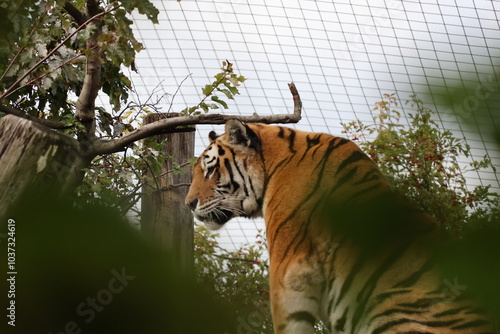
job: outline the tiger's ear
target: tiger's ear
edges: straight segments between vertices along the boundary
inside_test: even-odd
[[[210,131],[209,135],[208,135],[210,142],[216,141],[214,140],[219,136],[214,132],[216,131]]]
[[[230,144],[235,145],[240,145],[260,150],[260,141],[256,134],[247,126],[241,122],[237,120],[228,120],[225,125],[225,131]]]

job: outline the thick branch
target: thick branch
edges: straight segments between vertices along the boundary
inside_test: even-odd
[[[97,15],[100,11],[98,1],[94,0],[87,0],[87,8],[88,16],[91,17]]]
[[[5,114],[10,114],[38,123],[50,128],[55,129],[63,129],[72,127],[72,125],[69,126],[61,122],[54,121],[43,119],[38,118],[34,116],[27,114],[24,112],[18,109],[8,106],[4,105],[0,105],[0,112],[7,113]]]
[[[71,15],[77,24],[80,26],[84,24],[86,20],[85,15],[81,12],[73,5],[68,1],[66,1],[64,5],[64,8],[69,15]]]
[[[293,114],[281,114],[261,116],[256,114],[249,116],[210,114],[206,114],[194,116],[186,116],[171,118],[167,118],[145,125],[141,128],[137,129],[118,139],[105,141],[100,139],[94,143],[94,155],[107,154],[117,152],[122,150],[127,146],[139,140],[155,135],[162,134],[174,131],[177,127],[196,124],[222,124],[229,120],[234,119],[249,123],[297,123],[301,118],[301,112],[302,104],[300,97],[294,84],[293,83],[288,85],[293,97],[294,105],[294,110]]]
[[[95,100],[97,97],[100,87],[101,71],[102,65],[100,59],[101,49],[98,44],[98,39],[102,32],[102,21],[98,19],[90,21],[89,25],[92,30],[92,32],[87,42],[87,53],[86,70],[82,88],[76,104],[76,111],[75,116],[77,120],[83,124],[86,130],[86,137],[91,137],[95,136]],[[88,16],[95,16],[99,14],[99,10],[96,2],[92,0],[88,0],[87,5]]]

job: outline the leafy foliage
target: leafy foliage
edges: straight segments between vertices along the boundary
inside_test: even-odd
[[[68,41],[65,45],[60,45],[66,35],[70,35],[73,26],[59,6],[44,6],[40,3],[33,3],[30,14],[18,19],[26,24],[22,29],[11,31],[12,34],[17,33],[7,55],[7,60],[0,65],[0,72],[2,76],[0,82],[0,89],[4,103],[8,101],[27,111],[34,116],[40,116],[39,111],[54,112],[54,119],[58,119],[60,112],[67,113],[71,111],[71,107],[66,102],[68,90],[79,91],[83,77],[82,67],[84,63],[75,41]],[[60,48],[48,59],[37,66],[40,61],[48,56],[49,52],[54,50],[59,44]],[[25,77],[16,87],[16,81],[23,76]]]
[[[118,208],[122,214],[129,212],[129,210],[136,211],[134,206],[140,198],[140,185],[137,184],[137,179],[142,177],[142,172],[138,158],[128,156],[133,149],[128,149],[123,155],[115,154],[111,154],[94,159],[91,165],[85,171],[86,175],[82,183],[77,189],[80,203],[97,203],[106,204]]]
[[[222,299],[235,308],[235,314],[237,315],[238,329],[245,333],[273,334],[269,300],[268,263],[264,256],[266,249],[266,243],[264,238],[259,232],[255,244],[244,246],[235,251],[229,251],[220,247],[217,242],[218,234],[208,231],[204,225],[197,225],[195,231],[195,267],[197,280],[204,283],[207,290]]]
[[[202,89],[203,98],[201,100],[196,106],[184,109],[181,113],[185,114],[194,115],[201,114],[201,110],[206,113],[212,110],[222,108],[227,109],[228,107],[227,103],[218,95],[215,93],[222,93],[227,99],[234,99],[235,95],[239,94],[238,86],[246,80],[246,77],[234,73],[233,64],[228,61],[223,61],[222,64],[221,72],[214,76],[215,80],[210,84],[205,85]],[[211,103],[207,102],[208,97],[212,101]]]
[[[2,31],[0,38],[0,64],[7,64],[9,59],[13,53],[14,46],[20,42],[22,34],[27,31],[27,27],[31,27],[38,15],[39,7],[34,0],[0,0],[0,31]],[[0,70],[0,75],[3,75],[4,68]]]
[[[74,106],[68,99],[72,94],[79,95],[82,86],[85,69],[85,56],[92,52],[99,52],[101,62],[103,66],[101,73],[101,83],[102,91],[107,94],[115,110],[119,109],[121,104],[128,99],[128,92],[131,87],[130,80],[123,74],[122,66],[134,68],[135,54],[142,49],[142,44],[137,41],[131,28],[132,21],[126,16],[136,8],[153,22],[157,22],[158,10],[147,0],[125,0],[121,1],[111,0],[101,2],[100,17],[103,23],[103,31],[98,40],[98,50],[87,50],[86,42],[92,32],[91,26],[80,25],[67,11],[65,1],[60,0],[38,1],[10,1],[1,4],[6,10],[4,15],[12,20],[1,20],[7,33],[0,41],[0,93],[0,102],[12,104],[36,117],[57,120],[64,119],[74,112]],[[70,1],[72,6],[83,15],[86,11],[87,0]],[[16,82],[23,77],[22,82]]]
[[[489,219],[489,215],[499,204],[498,194],[492,192],[489,185],[480,185],[472,188],[468,185],[466,176],[468,172],[476,172],[486,169],[496,171],[487,155],[479,160],[472,159],[471,148],[464,140],[456,138],[450,130],[440,128],[433,118],[436,112],[428,108],[414,95],[409,103],[416,111],[408,115],[410,124],[408,128],[399,123],[400,113],[395,109],[398,105],[397,98],[392,94],[384,96],[384,100],[377,103],[373,110],[376,114],[373,124],[367,125],[360,121],[343,124],[345,133],[352,139],[357,140],[361,146],[379,166],[390,182],[405,195],[420,204],[424,210],[430,213],[447,229],[454,235],[460,235],[465,226],[473,226]],[[460,162],[464,157],[472,160],[466,167]]]
[[[123,152],[100,156],[94,159],[89,167],[85,171],[85,178],[77,190],[79,197],[79,203],[99,204],[117,208],[122,214],[139,219],[141,214],[140,209],[136,205],[140,200],[144,191],[152,191],[160,189],[157,179],[147,175],[159,175],[167,160],[172,162],[172,169],[169,173],[177,174],[186,173],[185,167],[193,163],[193,159],[183,164],[179,164],[172,156],[163,150],[164,142],[145,145],[141,143],[132,145]],[[143,184],[147,184],[151,186],[143,189]],[[148,174],[146,171],[153,172]]]

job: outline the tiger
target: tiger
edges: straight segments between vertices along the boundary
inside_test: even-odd
[[[226,122],[224,135],[209,132],[210,143],[194,164],[192,182],[185,200],[196,218],[205,223],[209,229],[218,229],[235,217],[263,217],[268,244],[270,297],[273,325],[275,334],[313,334],[318,320],[332,333],[367,334],[396,333],[435,334],[496,333],[492,318],[479,306],[449,289],[450,281],[441,277],[432,256],[432,244],[440,238],[441,232],[433,218],[416,205],[401,198],[393,189],[374,162],[351,140],[327,134],[300,131],[288,127],[230,120]]]

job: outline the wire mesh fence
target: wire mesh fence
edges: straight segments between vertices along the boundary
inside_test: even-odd
[[[212,76],[220,71],[221,62],[226,59],[233,63],[237,72],[247,78],[237,98],[224,113],[247,115],[255,113],[264,115],[291,112],[293,105],[287,83],[294,81],[303,100],[303,120],[295,128],[308,131],[341,134],[341,123],[357,119],[371,123],[374,103],[381,100],[383,94],[396,93],[402,103],[415,94],[431,108],[439,111],[437,120],[444,128],[452,130],[457,137],[465,139],[477,157],[488,155],[496,166],[500,166],[500,152],[490,133],[500,125],[500,91],[497,75],[500,69],[500,26],[498,18],[499,1],[420,0],[416,1],[381,0],[293,1],[236,0],[152,1],[160,11],[159,24],[155,25],[140,15],[133,15],[138,39],[144,43],[145,50],[140,53],[136,62],[139,73],[130,73],[138,102],[151,96],[160,99],[164,110],[179,111],[200,101],[202,87],[213,80]],[[253,242],[256,230],[265,227],[260,220],[229,222],[222,232],[222,246],[233,248],[244,242]],[[466,176],[471,185],[490,184],[498,190],[500,186],[498,175],[494,171]],[[196,153],[200,153],[207,144],[207,135],[210,130],[222,131],[222,127],[198,126]],[[461,92],[452,104],[446,103],[442,97],[451,92]],[[400,103],[403,116],[412,111],[409,105]],[[479,127],[479,133],[468,126],[471,122]]]

